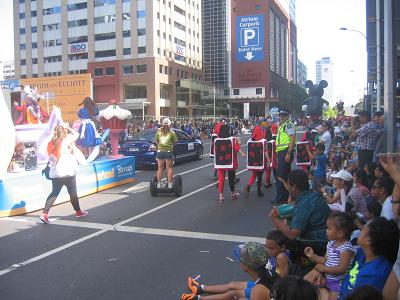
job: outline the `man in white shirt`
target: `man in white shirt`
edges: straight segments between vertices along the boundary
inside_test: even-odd
[[[325,149],[324,154],[326,154],[329,158],[330,149],[331,151],[332,142],[332,138],[327,126],[324,124],[325,125],[320,125],[316,127],[316,129],[319,133],[321,135],[320,142],[324,144],[325,145]]]
[[[389,176],[385,176],[375,180],[371,190],[372,197],[377,201],[382,204],[381,216],[386,218],[390,220],[395,218],[393,213],[391,200],[394,186],[393,180]]]

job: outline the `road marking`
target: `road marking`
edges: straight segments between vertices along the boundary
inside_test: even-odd
[[[140,214],[132,217],[126,220],[120,222],[115,225],[119,226],[130,222],[138,219],[149,214],[150,214],[163,208],[169,206],[195,194],[207,189],[210,187],[215,186],[215,182],[212,183],[207,185],[175,199],[162,205],[156,207]],[[236,174],[238,175],[248,170],[246,169],[245,169],[241,171],[237,173]]]
[[[212,165],[214,165],[214,163],[211,163],[204,165],[200,167],[193,169],[177,174],[178,175],[182,175],[186,174],[202,169]]]
[[[198,238],[217,239],[224,241],[237,241],[234,236],[205,233],[193,233],[181,231],[154,229],[137,227],[121,226],[127,223],[131,222],[166,207],[176,203],[190,196],[200,192],[210,187],[215,186],[215,182],[214,182],[180,197],[174,200],[149,210],[145,212],[113,225],[107,224],[102,224],[94,223],[63,220],[55,220],[54,224],[70,226],[71,222],[75,222],[80,224],[80,226],[85,226],[92,229],[102,229],[98,231],[66,244],[54,249],[32,258],[16,264],[14,264],[8,268],[0,271],[0,276],[4,275],[15,270],[20,267],[25,266],[67,249],[88,240],[101,235],[112,230],[132,232],[138,233],[171,236],[176,236],[187,237],[198,236]],[[238,174],[245,172],[247,168],[237,173]],[[19,220],[31,218],[21,218],[14,217]],[[50,226],[42,224],[41,226]],[[239,242],[243,242],[240,238]]]
[[[169,236],[173,237],[190,238],[205,240],[209,240],[233,242],[243,242],[254,241],[262,243],[266,241],[264,237],[245,236],[224,234],[219,234],[200,232],[186,231],[165,229],[141,227],[118,225],[113,225],[100,223],[65,220],[57,220],[51,223],[52,225],[56,225],[92,229],[97,229],[103,231],[114,231],[132,233],[137,233],[150,235]],[[24,219],[25,222],[31,223],[35,223],[41,226],[45,226],[36,221],[36,218],[30,217],[28,219]],[[208,249],[206,252],[210,252]],[[19,219],[15,219],[14,221]]]
[[[243,243],[251,241],[265,243],[265,238],[245,236],[218,234],[199,232],[184,231],[176,230],[172,230],[152,228],[137,227],[123,226],[116,226],[115,231],[136,233],[153,235],[174,237],[187,238],[206,240],[233,242]]]
[[[79,239],[66,244],[37,256],[30,259],[24,261],[20,263],[14,264],[8,268],[0,271],[0,276],[4,275],[10,272],[15,270],[20,267],[26,266],[30,264],[45,258],[49,256],[69,248],[78,244],[85,241],[98,236],[108,231],[109,230],[101,230],[86,236]]]
[[[127,193],[132,192],[143,189],[148,189],[149,187],[149,182],[140,182],[135,185],[123,191],[123,193]]]

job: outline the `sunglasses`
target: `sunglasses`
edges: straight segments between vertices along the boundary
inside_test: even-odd
[[[373,189],[378,189],[382,187],[375,185],[374,185],[370,188]]]

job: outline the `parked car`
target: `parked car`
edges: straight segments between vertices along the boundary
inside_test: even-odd
[[[136,166],[157,166],[156,157],[155,135],[158,129],[148,129],[142,131],[135,135],[129,137],[125,140],[121,142],[120,146],[119,153],[128,156],[135,156]],[[175,132],[178,138],[178,142],[175,144],[174,151],[174,158],[175,162],[178,162],[186,160],[201,160],[203,157],[203,146],[201,140],[191,137],[184,132],[178,129],[170,129]]]

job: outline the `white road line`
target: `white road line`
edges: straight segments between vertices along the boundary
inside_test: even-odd
[[[186,198],[204,190],[212,186],[214,186],[217,184],[214,182],[212,183],[207,185],[199,189],[195,190],[176,199],[159,206],[156,207],[140,214],[123,221],[122,221],[118,223],[114,225],[116,226],[120,226],[138,219],[149,214],[150,214],[163,208],[169,206],[178,202]],[[239,174],[244,172],[248,170],[246,169],[242,170],[236,174]]]
[[[131,233],[136,233],[152,235],[167,236],[177,237],[198,239],[207,240],[224,241],[231,242],[243,242],[254,241],[262,243],[265,242],[265,238],[256,237],[250,236],[230,235],[226,234],[219,234],[200,232],[187,231],[153,228],[117,225],[104,224],[102,223],[86,222],[67,220],[56,220],[50,224],[56,225],[82,228],[124,232]],[[38,223],[37,218],[29,217],[29,219],[23,219],[23,221],[31,223],[36,223],[41,226],[46,226]]]
[[[29,265],[30,264],[40,260],[54,254],[76,245],[82,242],[86,241],[90,239],[98,236],[108,231],[109,230],[101,230],[71,242],[59,247],[47,252],[32,258],[24,261],[20,263],[15,264],[6,269],[0,271],[0,276],[4,275],[20,267]]]
[[[205,165],[204,165],[200,167],[193,169],[180,173],[176,174],[178,175],[182,175],[186,174],[199,170],[203,168],[205,168],[209,166],[214,165],[214,163],[210,163]]]
[[[118,226],[115,228],[117,232],[118,231],[136,233],[154,235],[175,237],[188,238],[207,240],[223,241],[243,243],[251,241],[262,243],[265,243],[265,238],[246,236],[231,235],[219,234],[208,233],[198,232],[182,231],[176,230],[171,230],[152,228],[137,227],[123,226]]]
[[[123,191],[125,193],[131,192],[143,189],[148,189],[149,187],[149,182],[140,182],[135,185]]]
[[[129,227],[123,225],[138,219],[144,216],[148,215],[165,207],[169,206],[178,202],[192,195],[202,191],[210,187],[215,185],[215,182],[210,184],[189,193],[174,200],[149,210],[145,212],[123,221],[118,223],[113,226],[108,224],[101,224],[103,229],[91,234],[66,244],[20,263],[14,264],[8,268],[0,271],[0,276],[4,275],[20,267],[25,266],[57,253],[76,245],[93,238],[101,235],[111,230],[115,230],[115,228],[120,228],[125,229]],[[141,228],[137,230],[142,233],[147,230],[148,234],[156,234],[157,231],[159,236],[163,229],[155,229],[154,228],[152,232],[150,229]],[[99,225],[95,223],[85,222],[76,222],[89,227],[87,228],[99,229]],[[71,221],[61,220],[55,220],[53,224],[70,224]],[[209,234],[209,237],[217,237],[217,235],[213,234]],[[248,171],[245,169],[237,173],[238,174]],[[199,236],[206,236],[203,234],[199,233]],[[173,230],[168,232],[172,234]],[[220,235],[219,238],[222,238],[223,235]],[[42,226],[48,226],[47,224]],[[174,233],[177,234],[178,231]],[[180,233],[183,235],[183,232]],[[233,236],[230,237],[233,239]]]

